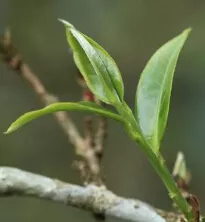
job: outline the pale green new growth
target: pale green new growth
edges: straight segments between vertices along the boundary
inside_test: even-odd
[[[47,114],[50,114],[59,111],[76,111],[87,112],[100,115],[111,118],[118,121],[124,124],[124,120],[118,115],[110,111],[95,104],[87,102],[72,103],[70,102],[61,102],[59,103],[55,103],[48,106],[42,109],[25,113],[25,114],[20,117],[14,122],[11,125],[5,133],[6,134],[10,133],[14,131],[35,119],[36,119]]]
[[[137,88],[136,99],[135,115],[144,138],[157,153],[160,147],[160,142],[163,136],[164,131],[166,126],[169,109],[170,98],[171,94],[172,82],[175,69],[179,54],[188,36],[190,29],[187,29],[181,34],[165,44],[155,53],[147,64],[142,74]]]
[[[74,28],[74,26],[72,24],[65,20],[59,18],[58,20],[68,27],[70,28]]]
[[[88,86],[91,90],[98,98],[104,102],[109,104],[116,105],[123,103],[124,92],[124,88],[122,78],[119,70],[116,64],[109,54],[99,45],[90,38],[80,32],[67,22],[63,21],[65,25],[66,29],[66,33],[68,42],[73,51],[74,60],[78,68],[85,79]]]
[[[179,54],[188,36],[190,29],[185,30],[184,32],[161,47],[152,57],[146,66],[142,74],[137,88],[135,110],[135,115],[124,100],[124,86],[120,72],[116,64],[109,54],[99,45],[90,38],[77,30],[73,25],[63,20],[59,20],[65,25],[67,38],[69,44],[73,52],[74,61],[82,74],[89,88],[97,98],[103,102],[113,106],[117,109],[118,114],[91,103],[79,102],[81,103],[56,103],[39,110],[27,113],[22,116],[13,123],[9,128],[6,133],[12,132],[31,121],[44,115],[59,111],[81,111],[93,113],[114,119],[122,123],[127,132],[131,138],[140,144],[140,146],[147,156],[153,167],[160,177],[167,189],[172,200],[173,200],[189,222],[193,222],[194,218],[191,208],[184,197],[182,195],[180,190],[177,186],[165,164],[165,162],[159,151],[160,143],[166,126],[169,108],[173,76]],[[183,174],[183,166],[182,171]]]
[[[175,178],[177,176],[185,181],[187,180],[187,175],[188,171],[186,166],[186,162],[184,156],[185,155],[181,152],[179,152],[177,156],[177,158],[175,162],[175,167],[174,165],[173,173],[172,173]]]

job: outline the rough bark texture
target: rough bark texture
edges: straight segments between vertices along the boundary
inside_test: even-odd
[[[98,187],[94,185],[90,185],[83,187],[66,183],[58,180],[35,174],[23,171],[19,169],[8,167],[0,167],[0,196],[4,197],[11,196],[26,196],[38,198],[55,202],[82,209],[87,210],[93,213],[102,215],[106,217],[112,217],[127,221],[140,222],[174,222],[180,221],[180,215],[174,213],[170,213],[158,210],[141,201],[132,199],[126,199],[118,196],[104,187]]]

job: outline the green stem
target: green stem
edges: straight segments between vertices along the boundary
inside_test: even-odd
[[[186,200],[183,196],[180,190],[177,186],[171,174],[165,164],[162,155],[159,153],[156,155],[148,145],[144,144],[140,144],[144,149],[143,150],[146,154],[148,158],[154,169],[157,173],[163,182],[169,193],[170,198],[175,202],[177,206],[181,211],[189,222],[194,222],[194,216],[192,210],[190,206]],[[139,143],[139,141],[135,141],[137,142]]]
[[[194,218],[193,213],[191,207],[183,196],[180,190],[177,186],[171,174],[165,164],[162,156],[159,152],[155,153],[154,151],[146,141],[140,136],[141,134],[140,129],[132,112],[128,105],[125,102],[122,106],[117,109],[120,115],[125,119],[128,124],[125,125],[125,128],[128,133],[140,146],[145,153],[153,167],[163,182],[169,193],[170,197],[176,204],[178,208],[179,208],[186,218],[188,222],[194,222]]]

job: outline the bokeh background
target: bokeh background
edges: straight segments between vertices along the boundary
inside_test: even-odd
[[[13,41],[25,60],[41,79],[49,91],[59,96],[62,101],[79,101],[82,92],[76,82],[76,70],[66,40],[63,26],[56,19],[62,18],[70,22],[104,46],[117,62],[122,73],[125,84],[126,99],[132,107],[134,103],[135,89],[141,72],[147,61],[158,47],[179,33],[184,29],[191,26],[193,30],[179,60],[174,81],[168,125],[161,149],[171,170],[174,163],[177,151],[181,150],[185,153],[188,164],[193,176],[191,187],[192,192],[198,196],[201,202],[202,211],[205,211],[205,194],[204,190],[205,182],[204,172],[205,164],[205,27],[205,1],[199,0],[174,0],[170,1],[160,0],[85,0],[12,0],[0,0],[0,29],[1,35],[7,26],[11,28]],[[72,163],[75,158],[72,147],[52,116],[47,116],[30,124],[13,134],[6,136],[2,134],[12,121],[24,112],[42,107],[41,102],[25,82],[21,81],[18,75],[0,63],[0,101],[1,105],[0,114],[0,165],[7,165],[61,179],[71,183],[80,184],[79,176],[71,167]],[[169,210],[171,209],[171,203],[164,187],[141,151],[127,136],[120,125],[113,121],[109,121],[109,137],[106,147],[103,162],[103,167],[109,189],[122,196],[142,199],[157,207]],[[70,221],[94,221],[90,214],[79,210],[52,203],[34,199],[16,197],[0,199],[1,220],[5,222],[10,221],[21,222],[28,221],[32,222],[57,221],[65,222]],[[71,113],[77,124],[82,129],[83,114]],[[106,221],[114,221],[112,218]]]

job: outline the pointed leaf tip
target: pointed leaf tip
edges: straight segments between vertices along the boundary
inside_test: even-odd
[[[115,62],[105,49],[98,44],[89,37],[80,32],[74,28],[69,28],[70,26],[66,30],[67,40],[73,52],[74,61],[84,78],[89,88],[93,93],[99,99],[105,103],[110,104],[116,106],[121,105],[124,99],[124,87],[123,82],[120,71]],[[63,23],[68,24],[64,20]]]
[[[168,116],[170,99],[171,95],[172,83],[175,69],[179,55],[184,44],[192,28],[188,28],[179,35],[166,43],[157,50],[151,58],[147,64],[141,75],[140,80],[137,87],[136,99],[135,112],[135,116],[139,124],[142,134],[144,138],[153,149],[158,152],[160,145],[161,140],[163,136],[166,126]]]
[[[74,26],[70,23],[65,20],[59,18],[57,19],[67,27],[70,28],[74,28]]]
[[[190,33],[192,30],[192,28],[190,27],[186,29],[182,32],[184,32],[188,34],[190,34]]]
[[[180,35],[185,35],[185,37],[186,35],[185,40],[187,39],[189,35],[192,30],[192,28],[190,27],[186,29],[182,32],[183,33]]]
[[[26,113],[21,116],[15,121],[12,123],[8,129],[4,134],[8,134],[15,131],[33,120],[45,115],[60,111],[79,111],[91,113],[111,118],[118,121],[122,123],[124,123],[124,121],[122,117],[115,113],[109,110],[95,104],[86,102],[70,103],[72,102],[61,102],[57,103],[54,103],[42,109]]]
[[[8,129],[2,134],[5,134],[6,135],[11,133],[18,129],[18,126],[17,128],[13,122]]]
[[[7,129],[8,130],[2,133],[6,135],[9,134],[11,132],[10,127]]]

